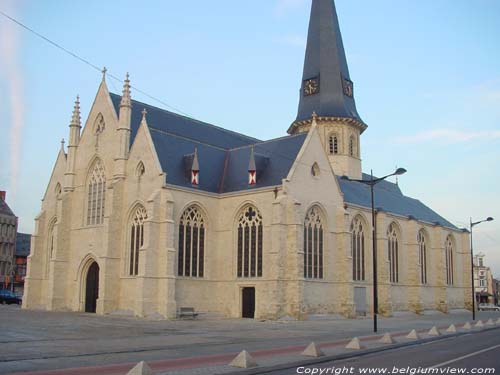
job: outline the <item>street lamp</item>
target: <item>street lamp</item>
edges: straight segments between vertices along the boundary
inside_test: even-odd
[[[372,233],[373,267],[373,326],[374,332],[377,332],[378,297],[377,284],[377,253],[376,230],[375,218],[374,197],[374,186],[378,183],[384,180],[389,177],[394,176],[401,175],[407,172],[407,170],[403,168],[398,168],[395,172],[380,178],[373,178],[373,171],[371,171],[371,176],[370,180],[365,180],[351,179],[346,176],[343,176],[342,179],[362,183],[366,185],[370,186],[371,196],[372,229]]]
[[[475,304],[476,298],[475,294],[474,277],[473,253],[473,228],[474,226],[484,222],[489,222],[495,220],[491,217],[489,217],[484,220],[479,221],[475,222],[472,222],[472,218],[470,218],[470,238],[471,260],[471,277],[472,299],[472,319],[475,320]]]

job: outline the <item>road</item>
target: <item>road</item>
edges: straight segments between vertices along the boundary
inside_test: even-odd
[[[264,373],[275,375],[308,374],[321,374],[319,370],[324,369],[323,374],[373,374],[377,373],[415,375],[419,373],[432,373],[417,370],[422,369],[436,368],[440,371],[433,374],[460,374],[462,370],[464,374],[500,374],[500,330],[494,330],[488,331],[478,332],[425,344],[412,346],[339,361],[331,361],[310,367],[274,371]],[[363,372],[363,369],[381,369],[381,371]],[[318,372],[312,372],[315,368]],[[456,372],[451,371],[452,367]],[[325,371],[330,368],[329,372]]]

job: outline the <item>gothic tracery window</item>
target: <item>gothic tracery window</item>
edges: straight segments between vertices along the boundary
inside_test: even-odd
[[[105,196],[106,186],[106,180],[104,168],[100,160],[98,160],[95,164],[89,179],[88,188],[87,215],[87,225],[99,225],[103,223],[104,215]]]
[[[195,277],[204,277],[205,234],[205,230],[206,226],[205,221],[200,209],[195,205],[186,208],[180,220],[179,226],[178,261],[178,276]]]
[[[453,285],[454,281],[454,271],[453,250],[453,245],[452,241],[451,236],[448,236],[446,240],[445,246],[446,268],[446,279],[447,285]]]
[[[352,253],[353,273],[353,281],[365,281],[365,237],[363,225],[362,221],[360,217],[356,217],[353,221],[351,225],[351,249]]]
[[[238,218],[237,227],[237,277],[261,277],[263,265],[263,230],[262,217],[259,211],[252,206],[247,206],[241,213]]]
[[[319,208],[315,206],[308,211],[304,224],[304,278],[315,279],[323,279],[323,248],[324,246],[323,225]]]
[[[417,236],[417,241],[419,249],[419,259],[420,277],[420,281],[423,285],[427,283],[427,248],[425,236],[423,230],[420,230]]]
[[[146,209],[142,206],[138,206],[135,210],[131,218],[131,221],[129,226],[130,230],[129,252],[128,261],[128,274],[132,276],[138,276],[139,260],[139,249],[143,246],[144,242],[144,223],[147,218],[147,213]]]
[[[389,227],[387,232],[388,242],[388,255],[390,274],[390,283],[399,283],[399,245],[397,228],[394,222]]]

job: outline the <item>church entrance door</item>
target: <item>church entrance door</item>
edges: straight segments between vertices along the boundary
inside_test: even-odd
[[[89,269],[87,273],[86,280],[86,286],[85,291],[86,289],[85,304],[85,312],[94,313],[96,312],[96,306],[97,300],[99,296],[99,267],[97,263],[93,262]]]
[[[255,314],[255,288],[253,287],[246,287],[242,289],[242,317],[245,318],[249,318],[253,319]]]

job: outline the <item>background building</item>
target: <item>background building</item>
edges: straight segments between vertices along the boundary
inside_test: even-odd
[[[14,256],[16,240],[17,226],[18,220],[6,202],[6,191],[0,191],[0,288],[13,288],[12,282],[15,271],[15,258]]]
[[[479,253],[474,256],[474,282],[476,301],[478,303],[495,303],[494,289],[493,280],[492,274],[490,269],[484,262],[485,254]]]
[[[27,268],[27,258],[30,254],[31,238],[31,234],[21,233],[17,233],[16,241],[15,254],[15,267],[14,288],[17,293],[22,294],[24,291],[24,282],[26,274]]]

